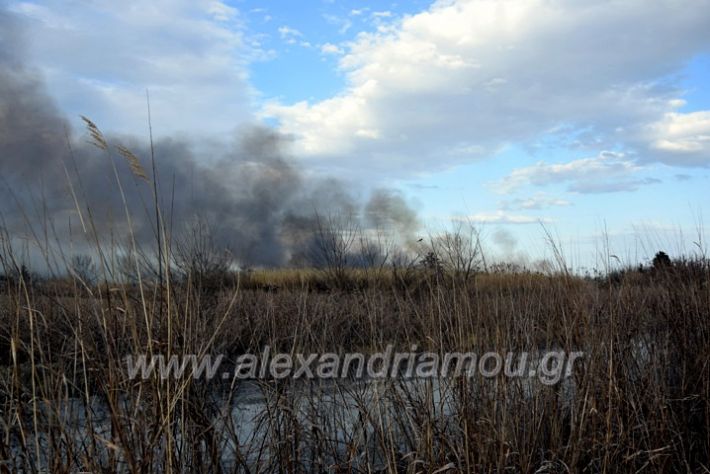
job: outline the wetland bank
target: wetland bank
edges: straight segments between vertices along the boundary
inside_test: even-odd
[[[417,470],[451,469],[460,471],[562,469],[674,470],[677,466],[697,466],[707,462],[709,295],[707,262],[677,262],[661,270],[632,271],[597,281],[561,274],[479,273],[465,281],[461,275],[414,269],[399,281],[390,270],[366,280],[355,272],[347,285],[336,279],[324,290],[327,273],[309,271],[289,280],[278,274],[279,288],[263,284],[265,277],[234,274],[232,283],[204,286],[199,280],[167,282],[163,288],[144,281],[143,298],[133,285],[84,286],[75,278],[57,282],[6,281],[2,292],[4,352],[2,386],[4,468],[14,471],[72,472],[78,470],[125,472],[207,470],[214,472]],[[544,384],[534,378],[466,376],[429,378],[343,379],[195,379],[189,370],[179,378],[129,377],[124,360],[131,354],[220,354],[233,365],[242,354],[258,354],[267,346],[287,354],[385,351],[389,344],[408,352],[413,345],[431,353],[559,350],[584,352],[583,361],[557,384]]]

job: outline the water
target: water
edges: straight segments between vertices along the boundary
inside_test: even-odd
[[[428,422],[441,433],[457,436],[456,418],[461,410],[484,399],[504,401],[508,408],[528,400],[541,390],[551,393],[558,399],[561,407],[569,406],[574,398],[575,386],[573,378],[567,378],[554,387],[543,386],[537,378],[504,379],[412,378],[355,381],[293,380],[278,385],[273,383],[242,382],[231,390],[215,390],[203,402],[208,409],[199,411],[209,416],[208,421],[195,431],[196,424],[181,422],[182,406],[177,405],[172,423],[172,450],[187,467],[211,462],[228,471],[241,468],[253,471],[268,470],[291,459],[299,459],[301,470],[322,470],[348,458],[353,466],[382,467],[393,455],[405,457],[422,435],[420,427]],[[122,451],[116,434],[112,432],[111,412],[105,400],[95,397],[90,400],[72,399],[39,405],[39,420],[49,420],[63,429],[30,434],[24,442],[28,448],[22,450],[20,438],[14,440],[9,464],[21,470],[47,468],[49,459],[55,459],[59,453],[64,465],[72,458],[76,466],[83,466],[82,457],[87,455],[107,466],[111,457],[118,461],[119,471],[129,472],[129,454]],[[112,413],[119,424],[131,434],[133,442],[140,440],[149,445],[149,435],[136,420],[155,420],[155,414],[143,412],[149,405],[142,406],[123,396]],[[164,436],[152,449],[153,459],[164,459],[168,440]],[[212,451],[205,442],[195,443],[196,439],[204,439],[206,431],[212,437]],[[161,471],[161,465],[153,460],[150,467],[154,471]],[[26,460],[21,453],[39,453]]]

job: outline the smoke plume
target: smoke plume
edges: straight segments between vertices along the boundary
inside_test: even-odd
[[[91,231],[120,243],[128,240],[129,230],[124,208],[129,208],[133,235],[139,244],[155,242],[156,236],[150,143],[144,139],[101,132],[107,144],[106,150],[95,147],[86,131],[73,131],[46,91],[40,76],[24,63],[21,32],[11,15],[0,10],[0,225],[11,238],[29,234],[36,239],[65,243],[69,238],[78,248]],[[256,126],[237,133],[230,144],[204,155],[200,144],[177,138],[160,139],[153,144],[158,182],[157,199],[165,225],[175,239],[197,223],[209,227],[211,240],[219,247],[229,251],[241,265],[278,266],[288,264],[299,251],[298,246],[312,229],[317,213],[355,216],[361,229],[388,228],[406,241],[418,226],[417,217],[398,193],[382,189],[374,191],[368,201],[359,203],[336,178],[313,178],[286,157],[287,140],[271,129]],[[127,147],[138,160],[133,163],[119,152],[117,146]]]

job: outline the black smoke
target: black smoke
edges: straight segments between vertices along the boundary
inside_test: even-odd
[[[148,246],[156,242],[157,228],[153,204],[155,197],[152,182],[151,149],[149,140],[101,132],[108,146],[106,150],[96,147],[86,130],[71,130],[68,122],[46,91],[41,76],[25,64],[21,30],[12,15],[0,10],[0,227],[9,238],[23,238],[48,245],[72,243],[72,248],[82,248],[95,233],[104,239],[124,243],[132,233],[140,246]],[[398,193],[390,190],[377,190],[361,203],[338,178],[313,178],[287,157],[288,140],[271,129],[255,126],[236,133],[228,146],[211,150],[209,156],[200,151],[208,148],[181,138],[163,138],[154,143],[157,183],[157,199],[166,232],[174,240],[197,224],[208,226],[213,245],[228,251],[240,265],[279,266],[291,263],[296,255],[303,255],[301,245],[313,231],[316,216],[340,214],[355,218],[361,231],[387,228],[406,241],[418,226],[417,216]],[[138,159],[142,170],[138,174],[118,151],[118,145],[127,147]],[[124,211],[126,206],[129,210],[131,229]],[[142,172],[150,179],[140,178]]]

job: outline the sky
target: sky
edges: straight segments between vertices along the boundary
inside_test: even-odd
[[[51,96],[79,129],[81,113],[115,133],[147,135],[146,89],[150,92],[153,132],[158,136],[188,136],[209,141],[229,140],[234,131],[254,123],[264,124],[289,138],[288,157],[313,174],[337,175],[356,190],[386,185],[400,190],[419,213],[426,229],[439,229],[456,220],[478,224],[494,251],[506,255],[543,255],[549,251],[545,229],[561,242],[572,264],[599,266],[599,255],[613,253],[626,262],[649,260],[661,247],[671,253],[692,252],[707,225],[710,164],[710,0],[461,0],[393,2],[317,0],[302,1],[200,0],[113,1],[107,0],[5,1],[6,6],[22,22],[27,60],[44,78]]]

